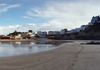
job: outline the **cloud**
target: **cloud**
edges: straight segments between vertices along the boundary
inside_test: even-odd
[[[12,25],[4,26],[0,26],[0,35],[4,35],[2,34],[6,35],[10,33],[15,31],[15,30],[23,32],[25,32],[29,30],[33,30],[34,32],[41,31],[47,31],[52,30],[50,31],[55,30],[61,31],[60,30],[59,28],[61,28],[65,25],[62,25],[60,22],[56,21],[51,21],[53,22],[49,22],[48,24],[46,23],[41,24],[43,25],[39,25],[34,23],[30,23],[26,25]],[[54,25],[59,25],[55,27]],[[53,23],[53,24],[52,25],[52,23]]]
[[[85,1],[79,0],[72,1],[72,0],[71,1],[67,1],[63,0],[62,2],[59,0],[58,2],[57,0],[53,1],[52,0],[48,2],[44,5],[45,6],[32,8],[27,12],[26,16],[23,17],[26,19],[31,19],[31,20],[35,18],[36,17],[42,18],[46,20],[47,20],[49,21],[45,24],[48,25],[46,26],[53,25],[47,28],[50,29],[53,27],[54,27],[53,29],[59,28],[59,29],[63,28],[67,27],[65,28],[72,29],[78,27],[82,26],[80,25],[89,24],[87,23],[91,20],[92,16],[98,15],[100,12],[100,8],[99,10],[100,5],[98,3],[97,5],[95,4],[96,2],[92,0]],[[41,22],[41,26],[43,26],[42,24]],[[56,21],[55,22],[55,23],[52,22]]]
[[[10,26],[0,26],[0,35],[5,34],[9,34],[7,33],[14,31],[12,30],[16,30],[14,29],[18,27],[17,25],[13,26],[9,25]]]
[[[0,13],[2,13],[8,11],[10,9],[20,7],[20,5],[18,4],[8,5],[10,4],[0,4]]]
[[[23,16],[23,18],[33,20],[35,18],[43,19],[44,22],[43,23],[39,23],[39,24],[32,22],[34,23],[27,23],[27,25],[9,25],[8,27],[4,26],[0,26],[0,33],[3,34],[7,34],[14,31],[14,30],[23,31],[29,31],[27,30],[32,29],[34,31],[41,31],[39,30],[43,31],[56,30],[60,30],[64,28],[68,28],[69,30],[75,28],[82,26],[80,25],[88,24],[88,21],[89,23],[92,17],[93,16],[97,16],[100,12],[99,6],[100,8],[99,2],[100,2],[99,0],[93,1],[95,0],[46,0],[47,2],[43,5],[40,7],[41,6],[36,7],[36,6],[29,9],[26,13],[27,14]],[[12,5],[5,4],[3,5],[3,4],[0,6],[0,10],[1,8],[0,12],[1,11],[5,12],[12,8],[15,8],[20,6],[21,5],[16,5],[18,4],[12,6]],[[2,10],[5,8],[7,10]],[[3,7],[1,7],[1,6],[5,6]]]
[[[15,30],[23,32],[25,32],[29,30],[33,30],[35,33],[39,28],[37,27],[39,26],[33,23],[30,23],[26,25],[17,25],[19,24],[14,25],[2,26],[0,26],[0,35],[8,35],[10,33],[14,32]]]

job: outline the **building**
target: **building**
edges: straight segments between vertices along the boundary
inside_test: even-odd
[[[19,34],[15,36],[15,39],[19,39],[17,40],[21,39],[22,39],[22,38],[21,34]]]
[[[79,32],[84,30],[89,26],[87,25],[83,25],[79,28],[76,28],[69,31],[72,33]]]
[[[73,33],[80,32],[81,28],[77,28],[70,30],[70,33]]]
[[[25,34],[29,37],[28,38],[32,39],[34,37],[35,33],[34,34],[32,30],[30,30]]]
[[[27,31],[29,32],[19,32],[15,31],[15,32],[9,34],[8,36],[10,36],[12,40],[13,39],[32,39],[34,36],[33,32],[32,31],[32,30]]]
[[[50,31],[49,30],[48,35],[60,35],[61,34],[60,31]]]
[[[37,35],[41,38],[45,38],[47,36],[47,32],[43,31],[45,32],[39,31],[38,30]]]

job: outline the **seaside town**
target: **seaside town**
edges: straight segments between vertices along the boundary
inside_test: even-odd
[[[0,70],[100,70],[100,0],[0,0]]]
[[[100,25],[100,16],[93,16],[91,20],[87,25],[83,25],[79,28],[74,29],[70,30],[66,29],[62,29],[61,31],[47,31],[49,32],[43,31],[33,32],[33,30],[29,30],[28,32],[20,32],[14,31],[14,32],[7,35],[8,36],[2,35],[0,35],[0,39],[2,40],[6,39],[4,40],[8,39],[6,40],[28,40],[32,39],[30,40],[35,39],[33,40],[40,38],[54,39],[57,40],[92,40],[90,39],[99,40],[100,38],[100,29],[99,31]]]

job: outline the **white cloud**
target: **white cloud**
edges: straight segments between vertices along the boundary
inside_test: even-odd
[[[10,9],[20,7],[20,5],[18,4],[8,5],[10,4],[0,4],[0,13],[2,13],[8,11]]]
[[[23,32],[25,32],[29,30],[34,30],[32,31],[36,32],[40,30],[41,31],[47,31],[52,30],[50,31],[55,30],[59,30],[57,31],[61,30],[58,28],[62,28],[64,25],[63,26],[60,22],[56,21],[52,21],[48,23],[49,24],[45,23],[41,24],[43,25],[39,25],[34,23],[30,23],[26,25],[12,25],[4,26],[0,26],[0,35],[5,34],[6,35],[10,33],[15,31],[15,30]],[[56,29],[54,25],[57,25],[59,26],[56,26]],[[53,23],[53,24],[52,25],[52,23]]]
[[[10,25],[6,26],[0,26],[0,35],[5,34],[7,34],[14,31],[20,27],[22,25]]]
[[[7,34],[14,31],[14,30],[23,31],[28,31],[30,29],[34,30],[32,31],[36,31],[40,30],[42,31],[55,30],[59,30],[65,28],[72,29],[78,27],[82,26],[80,25],[89,24],[87,23],[91,20],[92,16],[95,16],[99,14],[100,12],[100,8],[99,10],[100,5],[93,0],[84,1],[82,0],[76,0],[76,2],[74,2],[70,0],[70,2],[65,1],[61,2],[61,0],[57,1],[58,0],[52,1],[54,0],[48,0],[52,2],[47,2],[44,6],[31,8],[27,13],[25,16],[22,16],[26,19],[31,19],[31,20],[35,18],[36,17],[38,17],[42,19],[45,19],[47,23],[42,23],[38,24],[34,23],[34,22],[30,24],[31,23],[26,23],[29,25],[11,25],[7,27],[5,26],[1,27],[3,26],[0,26],[0,33],[3,34]],[[16,5],[14,6],[10,6],[9,8],[5,8],[8,9],[3,11],[4,12],[10,9],[11,8],[19,7]],[[3,10],[1,6],[0,7],[1,11]],[[98,0],[97,0],[98,2],[100,1]]]
[[[100,8],[99,10],[100,5],[98,3],[97,5],[94,3],[97,3],[93,0],[84,1],[78,0],[75,2],[71,1],[73,2],[69,2],[65,1],[61,2],[60,0],[58,2],[56,1],[58,0],[49,2],[43,6],[41,7],[37,7],[33,8],[32,7],[30,11],[28,11],[26,16],[23,17],[29,19],[34,19],[34,17],[37,17],[47,19],[45,20],[50,19],[47,21],[49,22],[45,24],[48,26],[51,25],[51,26],[47,28],[49,29],[51,29],[53,28],[51,27],[55,27],[53,29],[57,29],[59,28],[59,29],[63,28],[67,27],[65,28],[72,29],[77,27],[81,27],[79,26],[86,24],[91,20],[92,16],[98,15],[100,12]],[[52,22],[57,21],[54,23]],[[42,23],[41,26],[43,26]],[[44,26],[43,30],[45,28]]]

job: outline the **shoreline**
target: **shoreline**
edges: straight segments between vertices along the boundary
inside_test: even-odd
[[[61,44],[58,48],[51,50],[37,53],[33,54],[26,55],[22,55],[7,57],[0,57],[0,69],[3,70],[44,70],[44,65],[42,68],[41,65],[50,64],[50,65],[50,66],[45,66],[48,68],[45,70],[48,70],[52,68],[53,65],[54,67],[56,63],[57,65],[61,62],[58,61],[62,61],[64,57],[66,54],[65,55],[66,51],[66,44],[67,45],[69,45],[69,46],[68,46],[69,50],[67,50],[68,53],[70,49],[72,52],[73,49],[70,48],[73,48],[74,47],[71,47],[70,44],[64,43],[65,44]],[[60,68],[61,67],[60,70],[63,70],[61,69],[63,67],[61,63],[61,65]],[[56,70],[58,70],[59,69],[59,65],[57,68],[56,66],[57,69]],[[51,64],[52,62],[53,63],[52,66]],[[53,70],[55,70],[55,68],[54,69],[52,69]],[[71,56],[72,58],[72,55]],[[55,62],[56,61],[58,62]]]
[[[42,39],[41,38],[39,39],[0,39],[0,42],[38,42]],[[78,41],[100,41],[100,40],[57,40],[49,39],[43,38],[47,40],[44,41],[51,42],[63,42],[61,41],[66,42],[70,42],[73,41],[71,42]]]
[[[59,48],[47,51],[41,52],[35,54],[25,55],[16,56],[8,57],[1,57],[0,60],[0,70],[87,70],[85,69],[89,70],[93,69],[94,70],[99,70],[100,68],[100,45],[82,45],[81,46],[80,41],[76,41],[73,43],[65,43],[60,45]]]

